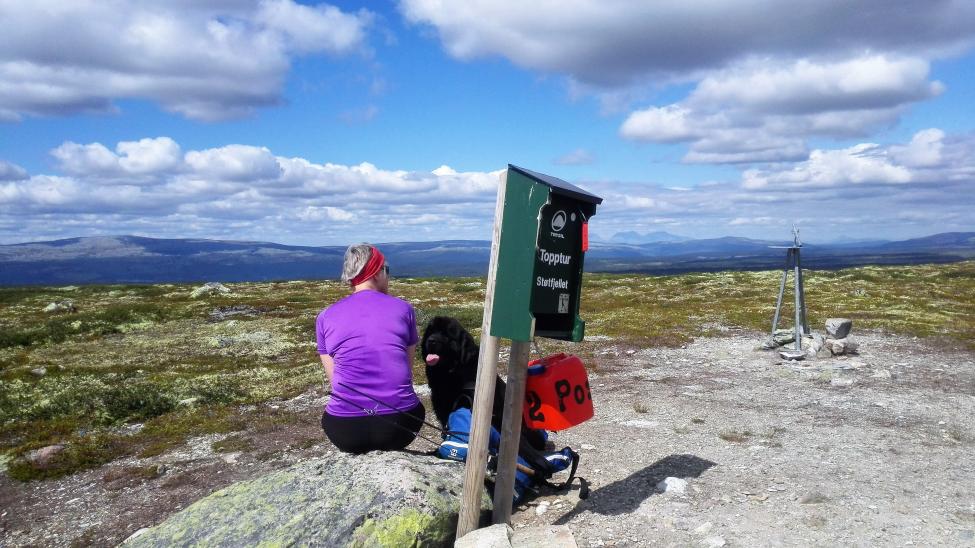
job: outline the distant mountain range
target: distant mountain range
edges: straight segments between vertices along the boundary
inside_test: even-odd
[[[690,239],[663,231],[650,232],[643,234],[633,231],[615,233],[609,240],[610,243],[639,244],[665,242],[672,242],[685,241]]]
[[[334,246],[321,247],[293,246],[263,242],[186,239],[159,239],[129,236],[77,238],[0,246],[0,285],[50,285],[218,281],[222,282],[338,278],[345,248]],[[769,269],[783,267],[785,252],[768,246],[792,244],[788,242],[729,237],[710,239],[684,239],[664,232],[645,234],[621,233],[608,242],[593,242],[586,256],[586,271],[599,272],[675,273],[697,271]],[[902,241],[870,241],[839,244],[803,244],[802,263],[807,268],[827,269],[869,264],[907,264],[951,262],[975,258],[975,233],[946,233]],[[490,241],[447,240],[432,242],[379,243],[395,276],[454,276],[486,274],[490,251]],[[622,241],[632,239],[654,240],[637,243]]]

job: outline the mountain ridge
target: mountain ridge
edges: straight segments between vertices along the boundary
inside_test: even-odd
[[[0,285],[46,285],[220,281],[253,281],[338,278],[346,246],[299,246],[257,241],[212,240],[195,238],[158,239],[140,236],[123,235],[72,238],[49,241],[0,245]],[[715,238],[635,243],[592,242],[585,259],[587,272],[679,273],[693,271],[780,269],[784,259],[784,251],[769,246],[791,245],[792,241],[776,241],[729,236]],[[952,262],[975,258],[975,232],[939,233],[909,240],[838,244],[804,244],[803,263],[810,268],[837,268],[867,264],[907,264]],[[485,240],[442,240],[429,242],[400,242],[380,243],[395,276],[480,276],[486,274],[491,244]]]

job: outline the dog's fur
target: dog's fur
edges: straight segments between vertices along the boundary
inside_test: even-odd
[[[422,357],[426,360],[427,355],[436,354],[440,358],[436,365],[427,365],[425,371],[431,391],[431,398],[435,415],[442,426],[446,427],[449,415],[457,407],[471,407],[474,395],[474,386],[476,382],[479,348],[471,335],[454,317],[438,316],[431,319],[425,328],[421,343]],[[492,425],[500,431],[504,405],[506,383],[497,377],[495,388],[492,416]],[[523,422],[522,429],[524,436],[533,448],[542,449],[545,445],[545,439],[539,431],[529,429]]]

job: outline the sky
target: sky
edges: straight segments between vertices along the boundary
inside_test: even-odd
[[[509,163],[563,179],[605,198],[589,228],[593,239],[609,239],[618,232],[666,232],[692,238],[731,236],[786,240],[794,222],[808,242],[897,239],[975,228],[975,3],[970,0],[656,0],[613,0],[317,2],[226,0],[0,0],[0,244],[106,235],[269,241],[299,245],[490,238],[498,181]]]

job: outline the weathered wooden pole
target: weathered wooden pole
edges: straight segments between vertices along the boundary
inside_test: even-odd
[[[486,286],[484,312],[481,330],[481,339],[476,383],[472,413],[472,421],[469,439],[462,498],[457,527],[457,539],[473,530],[478,528],[481,510],[480,506],[488,455],[488,445],[498,360],[498,346],[499,338],[490,335],[505,195],[507,170],[502,173],[498,189],[489,267]]]
[[[507,404],[503,416],[494,495],[493,523],[508,523],[511,517],[518,451],[521,436],[522,418],[528,362],[530,355],[530,342],[512,341],[508,370],[505,400]]]

